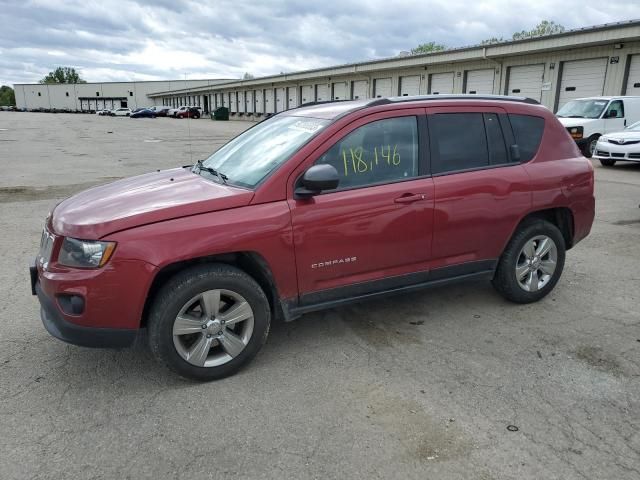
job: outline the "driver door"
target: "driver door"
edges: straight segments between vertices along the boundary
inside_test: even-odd
[[[292,219],[294,244],[301,306],[347,298],[388,289],[425,280],[431,253],[434,196],[433,180],[426,175],[421,156],[426,154],[426,129],[424,125],[424,108],[372,115],[356,121],[331,138],[294,176],[294,183],[310,165],[327,163],[335,167],[341,180],[338,188],[306,199],[296,199],[291,188],[289,203]]]

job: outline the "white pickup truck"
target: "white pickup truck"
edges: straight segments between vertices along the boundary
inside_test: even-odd
[[[640,97],[624,96],[603,96],[599,97],[582,98],[569,101],[559,109],[556,115],[577,143],[585,156],[591,157],[596,147],[600,135],[622,131],[625,127],[640,121]]]

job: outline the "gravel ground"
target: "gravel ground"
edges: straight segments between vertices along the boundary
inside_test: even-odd
[[[276,478],[529,479],[640,479],[640,197],[640,165],[618,165],[612,169],[596,166],[597,214],[592,234],[568,254],[564,274],[556,289],[540,303],[523,306],[508,304],[485,283],[449,287],[380,300],[308,315],[290,324],[275,324],[265,347],[251,365],[232,378],[204,385],[183,380],[156,365],[144,347],[114,352],[69,346],[50,337],[41,325],[37,300],[29,294],[27,265],[36,253],[44,217],[57,201],[89,186],[125,176],[188,163],[205,155],[251,124],[232,122],[113,118],[83,115],[0,112],[0,322],[0,476],[4,479]]]

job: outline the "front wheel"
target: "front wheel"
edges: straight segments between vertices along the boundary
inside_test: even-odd
[[[219,264],[213,264],[191,268],[178,274],[166,283],[157,295],[150,312],[149,321],[149,343],[154,356],[162,363],[183,377],[204,381],[218,379],[234,374],[255,356],[266,341],[270,324],[270,310],[268,300],[259,285],[248,275],[235,267]]]
[[[600,159],[600,163],[604,166],[609,167],[614,166],[616,162],[615,160],[607,159]]]
[[[595,134],[588,138],[588,139],[583,148],[583,155],[588,158],[591,158],[595,152],[598,141],[600,135],[596,134]]]
[[[552,290],[560,278],[565,260],[565,242],[560,230],[554,225],[544,220],[530,220],[519,226],[500,258],[494,278],[492,282],[497,291],[507,299],[517,303],[530,303],[540,300]]]

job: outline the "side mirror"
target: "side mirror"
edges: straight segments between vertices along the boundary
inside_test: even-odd
[[[318,194],[324,190],[332,190],[338,187],[339,181],[338,171],[332,165],[324,164],[311,166],[303,175],[299,182],[300,186],[295,189],[295,195],[299,198],[307,198]]]
[[[607,118],[616,118],[618,113],[617,110],[613,109],[611,111],[610,109],[607,115]]]
[[[510,152],[511,160],[514,162],[519,162],[521,161],[521,157],[519,147],[517,144],[514,144],[510,146]]]

